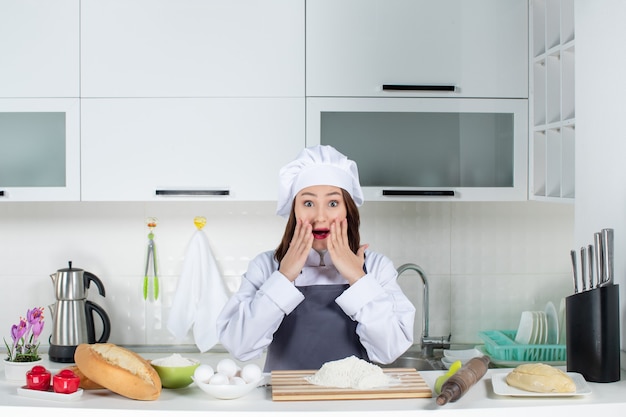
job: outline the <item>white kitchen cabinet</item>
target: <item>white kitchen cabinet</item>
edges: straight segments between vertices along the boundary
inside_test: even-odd
[[[80,201],[80,120],[79,99],[21,99],[0,99],[0,201]]]
[[[22,1],[10,0],[0,0],[0,98],[78,97],[79,91],[79,0],[26,0]]]
[[[528,0],[316,0],[306,2],[306,96],[419,96],[507,98],[528,98]],[[392,89],[383,89],[384,84]]]
[[[274,200],[278,192],[278,172],[281,166],[293,159],[304,146],[304,98],[255,98],[139,99],[82,99],[82,197],[83,201],[246,200]]]
[[[387,201],[502,201],[527,200],[528,134],[527,126],[528,100],[522,99],[374,98],[307,98],[307,145],[331,145],[357,162],[366,200]]]
[[[81,92],[84,97],[295,97],[304,96],[304,0],[106,0],[81,0]]]
[[[530,98],[531,108],[529,119],[531,135],[530,140],[530,198],[534,200],[572,202],[575,196],[575,83],[574,75],[575,47],[574,0],[532,0],[530,4],[531,8],[531,22],[532,45],[530,56]]]

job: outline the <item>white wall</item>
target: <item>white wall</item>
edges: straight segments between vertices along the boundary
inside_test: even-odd
[[[28,308],[39,305],[46,306],[54,302],[50,274],[72,262],[73,266],[95,273],[106,286],[106,298],[101,298],[93,288],[89,298],[106,309],[114,323],[110,341],[120,344],[193,344],[191,337],[181,341],[174,340],[164,327],[187,245],[194,231],[193,217],[207,216],[206,232],[219,265],[230,286],[235,288],[251,257],[262,251],[274,248],[282,235],[284,220],[276,215],[274,203],[198,203],[164,202],[158,203],[0,203],[0,334],[8,339],[10,327]],[[572,293],[569,252],[573,239],[573,205],[524,202],[520,203],[366,203],[362,208],[362,236],[372,249],[387,254],[397,266],[406,262],[419,263],[430,278],[431,336],[452,334],[453,341],[460,343],[480,342],[476,332],[488,329],[516,329],[521,310],[543,309],[547,301],[552,301],[558,306],[561,298]],[[141,292],[148,230],[144,223],[147,216],[156,216],[161,220],[154,233],[160,260],[162,296],[158,302],[144,301]],[[415,274],[407,271],[400,282],[415,302],[421,304],[422,289]],[[421,311],[418,306],[416,340],[421,332]],[[49,314],[43,340],[47,341],[52,321]]]
[[[576,184],[575,223],[575,239],[577,246],[591,243],[594,232],[609,226],[615,230],[615,269],[616,283],[620,285],[622,353],[625,345],[626,309],[623,304],[626,299],[626,206],[626,138],[624,131],[626,116],[624,101],[626,93],[626,48],[626,31],[623,26],[626,15],[626,2],[619,0],[576,0],[575,7],[576,42]],[[626,355],[622,354],[622,367],[626,366]]]

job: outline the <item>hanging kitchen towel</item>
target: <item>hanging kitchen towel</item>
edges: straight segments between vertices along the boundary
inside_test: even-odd
[[[174,297],[167,325],[168,330],[178,339],[183,339],[192,327],[194,340],[201,353],[207,351],[218,342],[216,323],[217,318],[228,298],[226,289],[211,250],[207,236],[199,227],[192,237],[186,253],[181,274]]]

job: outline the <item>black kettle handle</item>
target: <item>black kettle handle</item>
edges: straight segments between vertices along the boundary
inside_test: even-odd
[[[105,291],[104,286],[101,280],[95,275],[89,272],[85,271],[84,272],[83,276],[85,289],[90,287],[90,282],[94,282],[96,285],[98,289],[100,295],[104,297],[105,295]]]
[[[92,344],[95,343],[103,343],[107,342],[110,336],[111,326],[110,320],[106,312],[98,305],[86,299],[85,309],[88,317],[87,322],[88,343]],[[103,326],[103,331],[98,340],[96,340],[95,332],[94,317],[94,311],[100,316]]]

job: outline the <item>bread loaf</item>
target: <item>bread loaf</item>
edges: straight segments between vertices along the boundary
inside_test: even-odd
[[[104,387],[98,384],[86,377],[82,371],[76,366],[71,366],[67,368],[65,368],[70,370],[80,378],[80,382],[79,387],[85,390],[104,389]]]
[[[519,388],[526,391],[542,393],[568,393],[576,391],[576,386],[573,380],[566,373],[561,370],[545,364],[538,363],[520,365],[507,375],[506,380],[507,384],[513,387]]]
[[[82,344],[77,347],[74,358],[76,365],[83,374],[92,381],[120,395],[137,400],[156,400],[160,395],[162,387],[160,378],[156,371],[147,361],[137,354],[129,350],[110,343],[100,343],[96,344]]]

